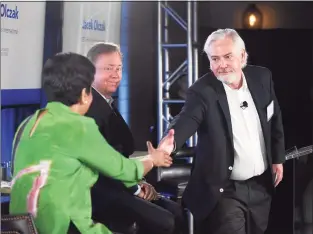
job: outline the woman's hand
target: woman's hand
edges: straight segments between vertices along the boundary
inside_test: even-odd
[[[151,142],[148,141],[147,144],[148,152],[151,159],[154,165],[154,166],[161,167],[167,167],[171,166],[172,162],[172,159],[168,153],[164,151],[155,149],[152,145]]]

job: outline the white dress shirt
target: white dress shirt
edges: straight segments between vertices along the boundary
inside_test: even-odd
[[[264,140],[263,134],[258,113],[246,82],[244,75],[242,73],[243,81],[242,87],[238,90],[232,89],[224,83],[223,84],[227,97],[230,112],[233,136],[234,152],[235,152],[234,163],[232,170],[231,179],[236,180],[246,180],[252,177],[260,175],[267,169],[267,163]],[[249,105],[245,108],[241,106],[244,101]]]

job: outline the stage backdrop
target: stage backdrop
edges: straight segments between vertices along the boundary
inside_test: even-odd
[[[40,103],[41,71],[42,67],[45,14],[45,2],[1,2],[1,106]]]
[[[64,2],[64,13],[63,36],[63,52],[76,52],[85,55],[93,44],[99,42],[113,42],[119,44],[120,42],[120,33],[121,11],[121,2],[87,2],[89,3],[81,2]]]
[[[102,42],[112,42],[121,45],[121,49],[123,54],[123,69],[122,80],[118,90],[114,95],[118,100],[118,106],[120,111],[126,122],[128,122],[129,108],[128,68],[128,18],[127,18],[129,10],[128,3],[124,2],[111,2],[64,2],[64,13],[63,36],[63,52],[74,52],[86,55],[88,51],[95,43]]]

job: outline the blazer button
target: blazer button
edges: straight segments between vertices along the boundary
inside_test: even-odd
[[[224,191],[223,188],[220,188],[220,190],[218,190],[222,193]]]
[[[230,165],[228,169],[231,170],[234,168],[231,166]]]

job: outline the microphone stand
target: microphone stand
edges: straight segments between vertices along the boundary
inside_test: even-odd
[[[303,156],[309,155],[309,154],[313,153],[313,146],[311,145],[309,146],[303,147],[298,150],[295,146],[294,148],[295,149],[291,151],[289,150],[287,151],[285,157],[286,161],[289,160],[294,159],[298,159]],[[295,208],[296,206],[296,196],[295,189],[293,189],[293,210],[294,208],[293,215],[293,233],[295,233],[296,229],[296,222],[295,224],[296,216]],[[293,188],[297,187],[296,186],[296,173],[295,175],[296,168],[296,164],[294,160],[293,163]],[[312,224],[308,224],[301,228],[305,233],[310,233],[308,232],[312,231]]]
[[[299,158],[303,156],[309,155],[309,154],[313,153],[313,146],[311,145],[309,146],[303,147],[298,150],[296,147],[296,149],[292,151],[287,153],[285,156],[286,160],[294,159],[295,158]]]

